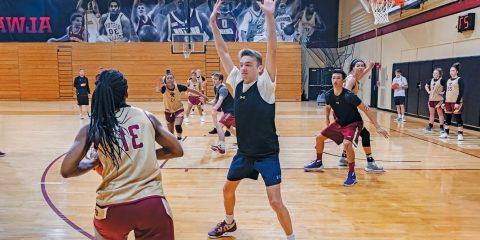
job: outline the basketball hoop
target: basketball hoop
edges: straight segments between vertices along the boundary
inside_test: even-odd
[[[389,10],[393,8],[395,5],[402,6],[404,5],[404,0],[370,0],[370,6],[371,6],[375,21],[374,22],[375,25],[388,23],[389,21]]]
[[[204,40],[204,34],[193,34],[189,33],[187,34],[172,34],[172,38],[171,47],[172,54],[183,54],[184,58],[187,59],[189,58],[191,54],[206,54],[206,43]]]
[[[188,43],[183,43],[183,54],[185,59],[188,59],[190,55],[194,50],[194,44],[190,43],[192,42],[186,42]]]

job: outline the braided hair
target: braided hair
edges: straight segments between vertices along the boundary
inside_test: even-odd
[[[93,93],[92,100],[91,118],[88,135],[88,142],[87,146],[93,144],[95,149],[99,149],[101,145],[100,151],[106,156],[113,160],[114,164],[118,169],[119,165],[119,160],[121,156],[122,148],[119,141],[120,122],[118,120],[115,113],[122,108],[127,106],[126,101],[128,86],[127,81],[124,77],[123,74],[116,70],[106,70],[101,72],[96,83],[96,88]]]

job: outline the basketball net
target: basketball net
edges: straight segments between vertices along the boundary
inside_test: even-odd
[[[388,23],[389,21],[389,10],[396,5],[403,6],[404,2],[404,0],[370,0],[370,6],[371,6],[374,17],[374,23],[375,25]]]
[[[183,54],[185,59],[188,59],[189,58],[191,53],[194,49],[194,44],[190,42],[186,42],[188,43],[183,43]]]

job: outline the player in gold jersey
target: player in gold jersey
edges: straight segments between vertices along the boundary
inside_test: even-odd
[[[168,129],[172,134],[176,131],[178,140],[182,140],[182,134],[183,130],[182,126],[184,113],[184,108],[183,103],[181,100],[181,93],[186,92],[194,94],[203,98],[198,100],[205,102],[209,98],[198,91],[181,84],[176,84],[174,75],[171,72],[166,75],[165,80],[165,84],[157,90],[162,93],[165,110],[165,116],[167,123]]]
[[[446,85],[445,98],[445,103],[443,106],[445,110],[446,117],[445,126],[445,132],[441,134],[440,138],[448,138],[449,134],[449,128],[451,124],[452,116],[455,116],[458,130],[457,141],[464,141],[463,132],[463,122],[462,115],[463,101],[463,97],[465,85],[463,80],[459,75],[460,67],[460,63],[456,62],[450,69],[450,74],[451,78],[447,81]]]
[[[134,231],[136,239],[151,239],[174,240],[174,232],[170,209],[164,195],[159,160],[183,156],[183,149],[174,136],[165,129],[154,115],[138,108],[126,104],[128,82],[118,70],[105,70],[99,76],[92,99],[92,109],[90,123],[82,127],[78,133],[71,148],[66,154],[62,163],[61,170],[62,176],[66,178],[82,175],[92,169],[101,166],[102,183],[97,189],[96,205],[94,219],[95,239],[126,239],[130,231]],[[90,147],[94,149],[85,157]],[[160,144],[160,148],[156,148],[156,143]]]
[[[433,132],[433,126],[435,115],[435,111],[437,112],[439,120],[441,133],[445,132],[444,131],[444,118],[443,111],[441,107],[443,103],[444,99],[443,95],[445,90],[446,81],[442,78],[443,72],[441,68],[436,68],[433,72],[433,77],[430,82],[425,85],[425,89],[429,95],[428,108],[429,106],[429,126],[424,130],[428,133]]]

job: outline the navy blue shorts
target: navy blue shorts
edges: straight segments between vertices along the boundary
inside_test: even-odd
[[[228,172],[227,179],[230,181],[236,181],[241,180],[245,178],[249,178],[254,180],[258,180],[258,175],[261,174],[266,186],[271,186],[276,185],[281,183],[281,171],[279,159],[279,155],[277,154],[267,156],[263,157],[254,157],[256,158],[247,157],[238,152],[237,152],[232,161]]]

